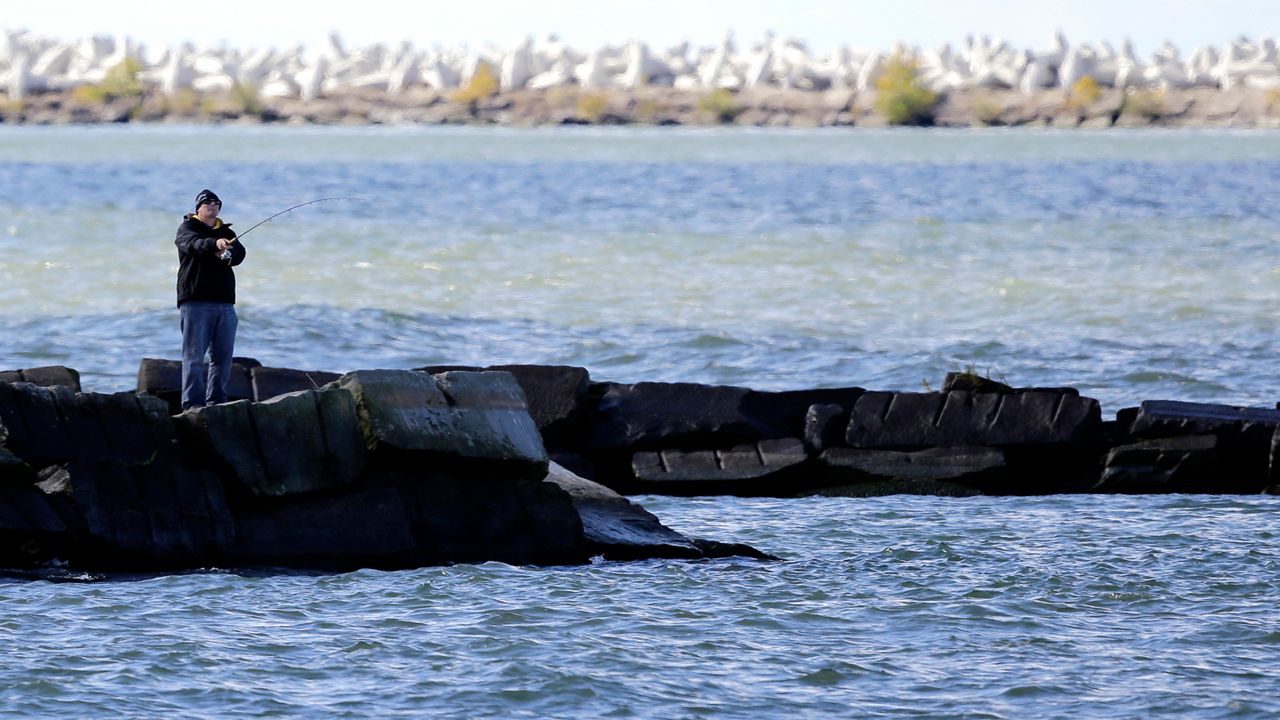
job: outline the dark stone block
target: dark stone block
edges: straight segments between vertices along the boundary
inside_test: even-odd
[[[66,387],[75,392],[81,392],[80,374],[74,369],[63,366],[46,366],[42,367],[0,372],[0,382],[18,383],[23,382],[44,387]]]
[[[165,401],[174,416],[181,411],[181,361],[148,358],[143,358],[140,363],[136,392],[145,393]]]
[[[143,358],[139,366],[137,392],[150,394],[163,400],[168,404],[171,416],[181,413],[181,361],[149,358]],[[251,358],[235,357],[233,361],[228,383],[228,401],[255,399],[250,369],[261,366],[259,362]]]
[[[803,484],[808,457],[800,439],[777,439],[742,445],[724,450],[681,451],[677,450],[643,451],[633,454],[631,466],[633,479],[621,484],[624,491],[677,495],[703,495],[784,496],[796,493]]]
[[[112,394],[82,394],[79,399],[96,417],[107,445],[110,449],[109,457],[129,466],[158,462],[167,463],[177,460],[177,445],[176,436],[166,403],[153,396],[123,392]]]
[[[639,383],[632,385],[603,384],[603,392],[591,423],[591,442],[595,449],[606,451],[650,450],[666,448],[728,448],[767,436],[768,430],[743,411],[743,403],[751,391],[745,388],[678,383]]]
[[[70,460],[95,461],[114,457],[113,449],[110,445],[103,426],[99,421],[95,408],[96,402],[84,396],[78,395],[68,387],[49,387],[45,390],[53,400],[67,437],[70,443],[66,454],[56,459],[60,461]],[[144,447],[143,451],[151,448]]]
[[[497,561],[518,564],[555,564],[584,562],[587,557],[577,514],[567,493],[541,482],[512,482],[507,478],[478,475],[462,480],[446,476],[424,476],[418,473],[404,474],[402,470],[398,482],[406,498],[406,505],[412,519],[419,555],[423,562],[472,562]],[[562,526],[559,532],[553,527],[535,528],[534,517]]]
[[[13,385],[0,383],[0,422],[15,431],[7,441],[7,448],[36,469],[73,461],[88,462],[113,459],[130,466],[172,459],[175,449],[172,425],[162,403],[154,398],[126,393],[113,394],[77,393],[65,386],[42,387],[24,383]]]
[[[36,480],[36,472],[18,457],[4,448],[0,446],[0,485],[11,485],[20,486],[33,484]]]
[[[336,373],[320,371],[308,371],[279,368],[256,367],[251,369],[252,394],[255,401],[260,402],[289,393],[307,390],[318,390],[327,384],[335,381],[341,376]]]
[[[1102,436],[1100,410],[1095,400],[1064,393],[1037,391],[1012,394],[957,392],[947,393],[866,393],[856,402],[846,435],[846,443],[853,448],[905,449],[948,446],[1077,445],[1092,449],[1100,443]]]
[[[68,434],[53,394],[49,389],[25,383],[0,385],[0,406],[8,436],[4,444],[9,450],[37,470],[59,462],[80,458],[78,444]]]
[[[0,446],[12,441],[20,446],[26,444],[28,435],[23,418],[23,414],[17,400],[17,394],[12,383],[0,379]]]
[[[1132,428],[1134,435],[1147,438],[1197,434],[1222,428],[1237,428],[1247,423],[1260,423],[1274,427],[1280,425],[1280,410],[1177,401],[1143,401],[1140,406]]]
[[[546,480],[567,492],[581,522],[581,530],[589,546],[589,555],[599,555],[611,560],[627,560],[647,558],[701,558],[704,554],[689,539],[662,524],[654,515],[605,487],[582,478],[552,463]]]
[[[353,393],[367,448],[375,454],[419,464],[424,460],[442,466],[468,462],[494,466],[513,477],[535,480],[545,477],[548,459],[537,428],[526,409],[522,390],[508,372],[451,372],[435,376],[413,371],[377,370],[348,373],[335,384]],[[426,453],[416,461],[408,459],[413,453]]]
[[[663,464],[666,468],[666,474],[664,479],[670,480],[683,479],[699,479],[707,477],[708,473],[716,474],[721,470],[716,451],[709,450],[698,451],[665,450],[660,453]]]
[[[1132,437],[1136,440],[1211,434],[1217,437],[1217,456],[1223,481],[1216,492],[1249,494],[1260,492],[1271,484],[1272,439],[1280,423],[1280,410],[1175,401],[1143,401],[1132,426]]]
[[[827,486],[810,494],[833,496],[870,496],[890,494],[919,494],[959,496],[982,494],[984,490],[1000,488],[1005,484],[1007,469],[1004,454],[997,449],[980,447],[945,447],[909,452],[833,448],[823,452],[820,458]]]
[[[55,470],[38,486],[74,518],[73,528],[79,537],[75,545],[67,548],[71,560],[91,566],[126,569],[147,569],[201,566],[219,562],[235,535],[235,524],[223,498],[221,481],[210,472],[178,465],[154,464],[129,467],[113,460],[70,463]]]
[[[1104,493],[1147,494],[1172,493],[1223,493],[1223,483],[1217,455],[1217,437],[1211,434],[1148,440],[1114,448],[1106,455],[1102,475],[1093,491]]]
[[[82,545],[81,551],[106,564],[143,564],[153,551],[153,546],[148,511],[129,468],[117,462],[73,462],[59,468],[47,479],[38,485],[48,495],[60,498],[77,511],[88,541]]]
[[[765,429],[764,434],[752,440],[802,437],[804,433],[807,413],[814,404],[838,406],[845,413],[849,412],[857,401],[866,391],[859,387],[766,392],[752,390],[744,397],[743,412],[754,419],[759,426]]]
[[[566,511],[566,500],[570,509],[577,509],[568,492],[550,481],[538,482],[518,482],[513,485],[517,500],[530,523],[531,531],[539,549],[539,562],[545,564],[573,564],[583,562],[593,554],[588,551],[588,541],[584,533],[584,522],[579,513]]]
[[[804,428],[804,440],[806,448],[811,452],[817,454],[828,448],[842,445],[846,428],[848,427],[850,410],[834,404],[816,404],[809,407],[806,414]]]
[[[235,560],[254,565],[269,565],[326,570],[346,570],[360,568],[404,568],[415,551],[411,526],[403,509],[401,494],[394,487],[354,487],[335,493],[280,498],[239,514],[239,538],[232,554]]]
[[[366,567],[394,569],[416,564],[414,535],[399,492],[395,487],[350,487],[331,493],[291,496],[256,505],[238,515],[239,538],[231,553],[233,559],[244,564],[317,569],[338,571]]]
[[[0,567],[11,568],[22,568],[36,565],[56,557],[67,542],[67,528],[62,519],[34,483],[0,482]]]
[[[582,406],[590,384],[588,371],[584,368],[568,366],[516,365],[501,365],[488,368],[489,370],[510,372],[525,393],[529,413],[533,418],[547,446],[552,447],[580,447],[584,441],[585,421]]]
[[[1133,424],[1136,420],[1139,413],[1139,408],[1135,407],[1129,407],[1118,410],[1116,414],[1115,427],[1115,437],[1127,441],[1132,435]]]
[[[763,462],[766,467],[778,467],[786,465],[791,465],[802,462],[808,457],[802,441],[794,438],[780,438],[763,440],[757,444],[757,450]]]
[[[280,396],[264,402],[249,404],[249,411],[269,486],[251,486],[252,492],[270,495],[284,495],[316,491],[357,482],[365,460],[363,439],[358,425],[354,401],[350,393],[339,388],[321,391],[309,390]]]
[[[266,490],[275,487],[263,462],[249,408],[251,403],[245,400],[193,409],[173,418],[183,447],[191,456],[202,462],[208,462],[228,473],[242,488]]]

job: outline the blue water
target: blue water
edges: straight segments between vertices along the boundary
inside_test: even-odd
[[[604,563],[582,568],[521,568],[492,564],[389,573],[366,571],[334,576],[196,574],[87,584],[0,583],[1,621],[13,640],[0,665],[0,712],[17,716],[227,717],[643,717],[647,718],[1002,717],[1008,718],[1273,717],[1280,711],[1280,626],[1274,617],[1280,574],[1274,498],[1065,496],[1052,498],[919,498],[769,500],[640,498],[676,529],[762,545],[785,556],[779,563],[748,561]]]
[[[1102,401],[1105,414],[1153,397],[1274,406],[1280,296],[1280,135],[1263,132],[989,132],[374,128],[0,127],[0,369],[68,363],[93,391],[132,388],[139,358],[178,355],[172,232],[199,188],[214,187],[239,230],[287,206],[322,196],[358,197],[308,206],[255,229],[239,276],[240,352],[277,366],[317,369],[529,362],[584,365],[596,379],[732,383],[767,389],[849,385],[917,391],[968,365],[1017,385],[1071,385]],[[11,642],[0,663],[0,714],[16,716],[539,717],[1271,717],[1280,714],[1277,505],[1271,497],[901,498],[866,499],[639,498],[670,525],[690,535],[753,544],[783,561],[602,563],[580,568],[515,568],[497,564],[334,575],[211,572],[160,577],[0,582],[0,627]]]

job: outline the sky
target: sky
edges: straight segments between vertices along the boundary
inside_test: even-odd
[[[963,44],[966,34],[1004,39],[1020,49],[1046,48],[1058,28],[1074,43],[1132,39],[1139,54],[1150,54],[1168,39],[1187,53],[1202,43],[1221,46],[1243,33],[1253,39],[1280,34],[1280,0],[691,0],[349,0],[329,3],[264,0],[221,0],[211,3],[157,3],[152,0],[0,0],[0,29],[25,29],[47,37],[71,40],[96,34],[127,35],[146,43],[149,55],[189,40],[198,47],[289,48],[302,45],[312,52],[321,49],[331,31],[338,31],[347,47],[408,41],[418,48],[512,46],[524,38],[555,34],[580,51],[629,40],[641,40],[662,48],[687,40],[696,46],[715,45],[731,30],[740,48],[748,47],[768,34],[797,37],[819,54],[846,45],[854,48],[887,49],[897,41],[920,47]]]

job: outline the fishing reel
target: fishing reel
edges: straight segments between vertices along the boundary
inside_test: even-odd
[[[221,260],[231,262],[232,256],[232,252],[228,249],[219,254],[218,256]]]

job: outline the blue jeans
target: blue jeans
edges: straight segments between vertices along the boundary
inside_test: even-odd
[[[238,320],[233,304],[212,302],[188,301],[179,306],[182,337],[182,382],[181,405],[183,410],[228,401],[227,389],[231,368]],[[206,369],[206,352],[211,360]]]

